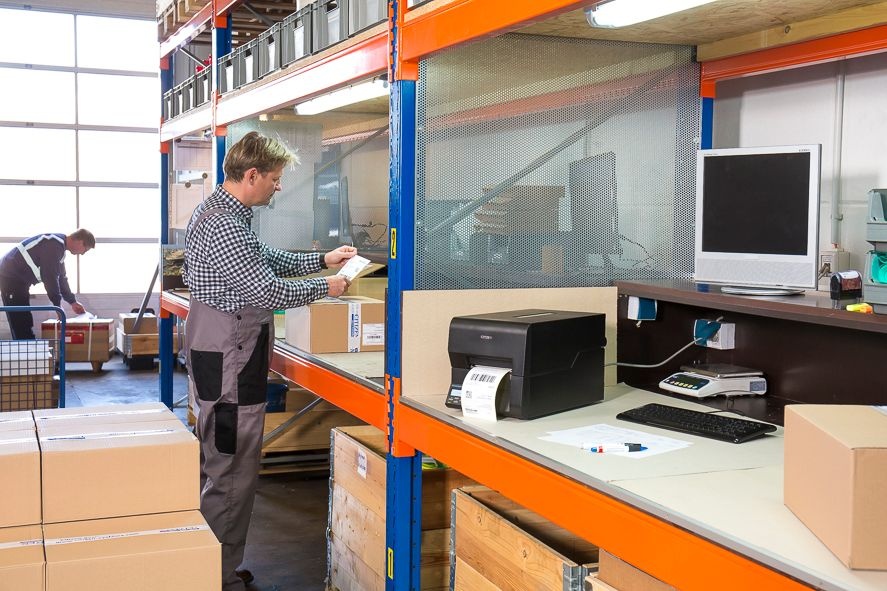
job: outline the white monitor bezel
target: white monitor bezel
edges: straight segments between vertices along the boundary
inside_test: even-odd
[[[701,282],[758,286],[789,287],[812,289],[817,287],[819,243],[821,144],[799,144],[795,145],[705,149],[697,151],[695,227],[694,262],[694,280]],[[706,158],[718,156],[793,153],[807,152],[811,155],[809,176],[808,213],[807,250],[806,255],[779,255],[756,253],[718,253],[702,251],[703,187],[703,177]],[[767,264],[793,263],[805,266],[805,281],[778,282],[761,279],[768,277]],[[725,265],[755,261],[761,268],[761,273],[749,273],[738,270],[735,277],[713,276],[699,273],[700,261],[705,261],[704,268],[710,268],[712,264]]]

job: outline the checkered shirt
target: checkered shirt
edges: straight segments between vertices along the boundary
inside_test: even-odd
[[[262,309],[281,309],[302,306],[327,295],[328,285],[326,279],[287,280],[280,277],[304,275],[321,271],[321,253],[294,253],[272,248],[261,242],[250,227],[253,212],[219,185],[211,196],[196,208],[187,227],[185,259],[183,278],[190,291],[192,297],[220,311],[233,313],[248,305]],[[212,209],[221,209],[225,211],[207,215],[195,228],[194,223],[203,212]]]

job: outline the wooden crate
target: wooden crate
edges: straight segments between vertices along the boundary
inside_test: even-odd
[[[150,355],[154,356],[158,355],[159,349],[159,336],[157,333],[145,334],[128,334],[124,332],[122,327],[118,326],[116,330],[116,349],[123,355],[127,357]],[[173,331],[173,354],[178,353],[179,347],[179,340],[177,331]]]
[[[328,588],[333,591],[384,591],[386,558],[385,526],[386,496],[386,435],[373,426],[335,428],[332,438],[331,496],[328,535],[329,553]],[[450,577],[449,554],[450,492],[455,488],[471,483],[470,479],[450,469],[423,470],[422,482],[421,588],[425,590],[448,590]]]
[[[364,425],[363,421],[336,407],[325,409],[316,407],[297,420],[282,436],[263,446],[262,452],[285,452],[324,449],[329,449],[330,441],[330,433],[332,429],[343,426]],[[264,431],[266,435],[294,416],[295,412],[266,413]]]
[[[459,591],[518,591],[532,589],[582,591],[589,572],[595,569],[598,558],[598,548],[494,491],[484,487],[471,487],[452,492],[453,514],[452,540],[455,564],[454,590]]]

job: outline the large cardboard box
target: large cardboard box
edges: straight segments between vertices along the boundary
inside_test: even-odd
[[[340,298],[325,298],[308,305],[286,311],[286,342],[298,348],[311,353],[364,352],[369,351],[383,351],[385,342],[385,307],[384,302],[360,296],[344,296]]]
[[[137,332],[132,330],[138,317],[138,313],[120,313],[118,316],[118,329],[122,329],[123,333],[128,334],[154,334],[158,333],[158,320],[154,314],[146,312],[143,316],[142,321]]]
[[[0,528],[38,524],[41,524],[41,469],[40,452],[35,432],[30,430],[0,432]]]
[[[616,589],[628,591],[676,591],[674,587],[633,566],[614,555],[601,549],[599,555],[599,568],[597,578]]]
[[[856,405],[790,405],[785,408],[784,479],[784,503],[847,567],[863,569],[887,569],[887,513],[884,509],[884,500],[887,496],[887,414],[875,407]]]
[[[21,431],[26,430],[35,431],[35,426],[33,416],[30,411],[16,411],[12,412],[0,412],[0,433],[11,431]]]
[[[7,376],[0,378],[0,412],[53,408],[58,405],[58,387],[57,378],[49,374],[41,374],[37,375],[29,375]]]
[[[190,510],[199,508],[199,452],[197,439],[178,420],[96,424],[62,424],[40,428],[39,439],[42,452],[43,518],[45,523]]]
[[[70,321],[66,323],[64,339],[65,343],[65,362],[102,362],[110,360],[110,354],[114,347],[114,340],[113,319],[89,319],[85,320]],[[43,339],[60,339],[60,320],[46,320],[41,325],[41,335]]]
[[[334,428],[332,438],[330,486],[331,495],[328,534],[328,583],[331,589],[343,591],[381,591],[385,590],[386,568],[385,536],[386,520],[386,434],[373,426]],[[451,513],[450,494],[453,489],[474,482],[451,469],[429,469],[422,472],[421,586],[423,590],[449,590],[450,569],[449,562],[449,529]]]
[[[35,410],[33,414],[33,420],[39,433],[48,430],[73,429],[75,425],[90,425],[172,421],[178,420],[175,414],[159,401],[149,403],[123,404],[111,404],[86,407],[76,407]],[[181,429],[185,429],[184,424],[178,423]]]
[[[190,511],[46,525],[44,529],[46,561],[46,590],[51,591],[218,591],[221,587],[221,556],[219,543],[198,511]]]
[[[0,529],[0,588],[4,591],[45,591],[44,572],[45,562],[44,558],[43,533],[40,524],[22,527],[4,528]]]
[[[511,589],[560,589],[572,591],[583,591],[586,578],[598,559],[598,548],[537,514],[486,487],[476,486],[452,491],[453,513],[452,545],[455,575],[453,590],[464,591]]]

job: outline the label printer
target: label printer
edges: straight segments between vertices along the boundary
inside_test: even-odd
[[[592,404],[603,399],[604,378],[605,314],[550,310],[528,309],[477,315],[456,317],[450,321],[448,351],[452,369],[452,383],[446,405],[459,407],[462,383],[472,367],[483,366],[512,369],[510,375],[501,382],[496,398],[497,415],[522,419],[531,419]]]

